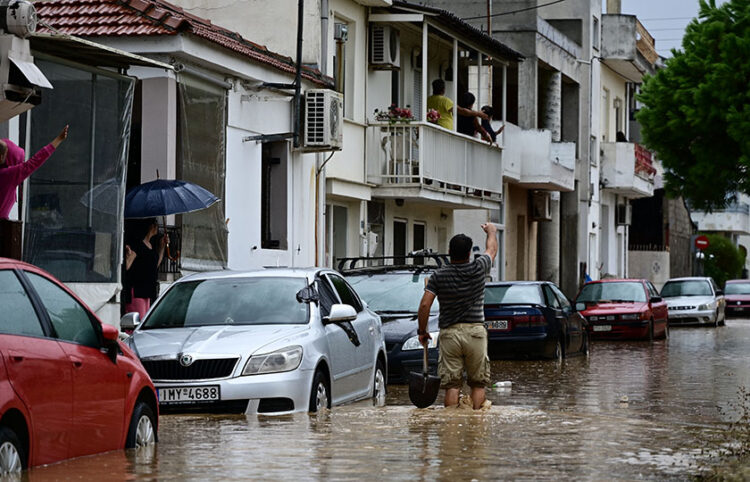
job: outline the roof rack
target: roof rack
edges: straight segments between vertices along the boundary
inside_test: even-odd
[[[414,251],[404,255],[394,256],[368,257],[357,257],[339,258],[336,270],[341,272],[345,270],[349,270],[367,268],[376,268],[384,266],[392,267],[401,266],[411,268],[424,264],[422,263],[405,263],[409,259],[413,260],[418,258],[434,260],[436,268],[449,263],[449,258],[447,254],[441,254],[434,252],[430,249],[424,249],[422,250]],[[364,263],[375,262],[381,262],[373,266]],[[399,264],[395,264],[396,259],[403,262]],[[358,263],[363,263],[361,266],[357,266]],[[390,265],[387,261],[391,261]]]

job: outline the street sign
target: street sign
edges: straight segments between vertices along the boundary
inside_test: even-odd
[[[709,245],[709,241],[707,237],[703,235],[699,235],[701,236],[696,237],[694,243],[696,248],[700,250],[702,250],[706,249]]]

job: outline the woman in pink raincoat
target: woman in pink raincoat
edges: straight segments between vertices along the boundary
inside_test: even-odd
[[[55,150],[67,137],[69,125],[66,125],[57,137],[24,163],[25,151],[8,139],[0,139],[0,219],[7,219],[11,209],[16,201],[16,188],[47,160]]]

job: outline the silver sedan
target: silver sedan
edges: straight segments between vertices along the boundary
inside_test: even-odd
[[[154,382],[162,410],[229,412],[252,414],[282,414],[304,411],[316,412],[320,409],[371,397],[383,403],[385,395],[386,366],[385,345],[380,318],[365,305],[353,289],[340,275],[328,269],[310,268],[306,269],[269,269],[247,272],[228,271],[187,276],[174,283],[160,298],[141,323],[136,313],[126,314],[121,321],[122,330],[135,329],[127,342],[137,353]]]

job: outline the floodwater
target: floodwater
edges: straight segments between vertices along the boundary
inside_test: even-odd
[[[710,467],[721,444],[733,442],[726,423],[736,416],[739,387],[750,387],[750,320],[728,320],[725,328],[672,328],[669,341],[643,342],[593,342],[589,358],[571,358],[560,364],[550,361],[493,361],[492,370],[494,381],[512,381],[512,389],[489,390],[492,409],[483,412],[435,407],[419,411],[410,405],[406,386],[390,386],[385,406],[376,408],[371,401],[339,407],[315,417],[307,414],[271,418],[207,415],[162,415],[159,443],[152,452],[118,451],[32,469],[23,476],[31,480],[258,480],[361,479],[416,480],[637,480],[641,479],[684,480]]]

